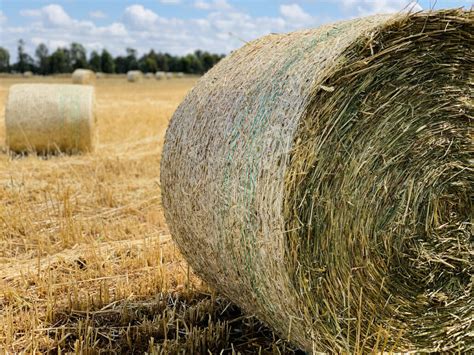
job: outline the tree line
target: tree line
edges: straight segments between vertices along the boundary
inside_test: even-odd
[[[210,53],[206,51],[198,50],[191,54],[183,56],[177,56],[152,50],[138,58],[136,49],[127,48],[125,54],[114,57],[105,49],[101,51],[92,51],[89,56],[84,46],[78,43],[71,43],[69,47],[59,48],[51,53],[46,45],[42,43],[37,46],[33,57],[25,52],[25,42],[19,39],[17,49],[17,62],[10,64],[10,53],[4,48],[0,47],[0,72],[21,73],[28,71],[38,74],[45,75],[63,73],[69,73],[79,68],[91,69],[96,72],[113,73],[126,73],[130,70],[140,70],[146,73],[159,71],[172,72],[182,72],[192,74],[202,74],[206,72],[222,59],[224,55]]]

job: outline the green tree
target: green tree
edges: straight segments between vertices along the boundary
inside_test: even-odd
[[[37,59],[38,67],[38,72],[43,75],[44,75],[48,74],[50,69],[49,62],[49,51],[46,45],[42,43],[37,46],[37,47],[35,51],[35,55]]]
[[[51,56],[50,59],[50,72],[53,73],[65,73],[70,72],[70,67],[68,61],[68,55],[67,50],[62,48],[58,48]]]
[[[96,72],[100,72],[102,71],[101,62],[101,57],[98,53],[97,51],[92,51],[90,56],[89,63],[89,68]]]
[[[138,63],[139,65],[139,69],[143,71],[144,72],[156,72],[158,68],[156,58],[156,53],[152,50],[147,54],[143,55],[140,59]]]
[[[18,42],[18,61],[16,64],[16,70],[23,73],[23,72],[28,71],[33,69],[33,60],[31,56],[25,52],[25,43],[21,38]]]
[[[126,57],[126,61],[127,71],[130,70],[134,70],[138,69],[137,52],[136,50],[131,48],[127,48],[126,51],[127,55]]]
[[[105,49],[103,49],[101,56],[101,67],[103,72],[108,73],[115,73],[115,65],[114,60],[111,54]]]
[[[71,65],[73,70],[75,69],[82,68],[86,68],[88,67],[86,51],[83,45],[73,42],[70,47],[69,54],[70,65]]]
[[[0,47],[0,72],[7,72],[9,69],[9,65],[10,55],[7,49]]]

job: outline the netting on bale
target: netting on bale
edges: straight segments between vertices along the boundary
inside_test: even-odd
[[[472,350],[474,346],[473,317],[473,176],[474,148],[472,139],[474,58],[474,13],[469,11],[453,10],[436,12],[362,18],[295,33],[267,36],[248,44],[225,59],[203,77],[178,108],[168,128],[162,159],[161,176],[164,210],[172,234],[189,263],[202,278],[248,312],[258,316],[280,334],[308,351],[363,352],[371,350]]]
[[[6,143],[10,150],[17,152],[35,152],[43,154],[62,152],[68,153],[89,152],[94,150],[97,138],[95,104],[95,92],[94,87],[85,85],[39,84],[18,84],[12,86],[9,90],[5,112]]]

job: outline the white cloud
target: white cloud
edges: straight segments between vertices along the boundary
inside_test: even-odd
[[[417,1],[405,0],[341,0],[342,6],[345,11],[348,12],[354,13],[354,16],[365,16],[375,14],[379,14],[396,13],[402,11],[421,11],[422,7],[418,3]]]
[[[0,24],[3,24],[7,22],[7,18],[4,14],[3,11],[0,10]]]
[[[47,20],[50,24],[54,26],[63,27],[70,26],[73,22],[72,18],[68,15],[60,5],[52,4],[46,6],[42,8],[42,14]]]
[[[98,19],[102,19],[107,17],[107,15],[103,12],[99,10],[95,11],[93,11],[89,12],[89,16],[92,18]]]
[[[280,8],[280,12],[282,16],[283,16],[290,21],[292,21],[296,23],[300,22],[301,23],[307,23],[312,21],[312,16],[307,13],[297,4],[293,4],[289,5],[281,5]]]
[[[181,2],[181,0],[159,0],[160,3],[165,4],[180,4]]]
[[[141,5],[131,5],[125,9],[124,16],[123,15],[124,22],[128,25],[133,28],[144,29],[152,27],[155,25],[159,18],[157,14],[151,10],[147,9]]]
[[[41,10],[39,9],[24,9],[19,11],[21,16],[30,17],[37,17],[41,16]]]
[[[194,7],[203,10],[228,10],[232,9],[232,6],[226,1],[228,0],[218,0],[208,1],[202,0],[198,0],[194,2]]]

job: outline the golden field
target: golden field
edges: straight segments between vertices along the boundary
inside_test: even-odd
[[[167,124],[177,106],[198,78],[175,79],[166,81],[146,80],[140,83],[128,83],[123,75],[97,80],[96,86],[99,145],[95,153],[75,156],[40,157],[36,156],[20,157],[8,154],[5,145],[4,110],[9,87],[14,84],[40,82],[71,83],[69,77],[35,78],[3,77],[0,81],[0,352],[10,352],[143,353],[201,353],[242,352],[285,353],[293,351],[286,343],[278,339],[254,318],[242,316],[238,308],[211,292],[189,269],[169,236],[160,201],[160,156]]]

